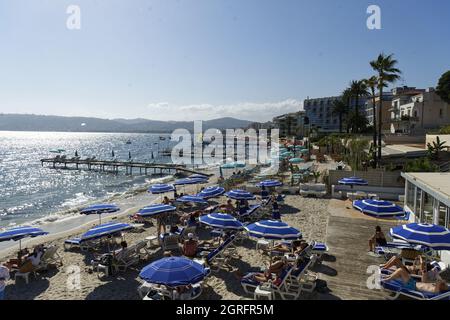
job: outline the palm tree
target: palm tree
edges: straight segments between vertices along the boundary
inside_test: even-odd
[[[366,84],[364,80],[352,80],[350,84],[350,91],[352,95],[355,99],[355,110],[357,115],[359,115],[359,98],[363,96],[368,96],[369,94]]]
[[[332,112],[337,115],[338,115],[339,119],[339,133],[342,133],[343,116],[348,113],[348,107],[345,102],[341,99],[340,99],[333,101],[333,108]]]
[[[381,160],[381,140],[382,118],[382,104],[383,88],[389,84],[394,82],[400,78],[401,71],[396,67],[398,61],[393,58],[393,54],[387,56],[382,52],[377,58],[377,59],[370,62],[371,67],[378,73],[378,85],[379,97],[378,124],[378,157],[379,163]]]
[[[347,114],[351,108],[351,105],[352,93],[349,87],[342,92],[342,100],[347,106]],[[346,132],[349,133],[350,128],[350,124],[346,116]]]
[[[376,168],[377,162],[376,152],[377,148],[377,137],[376,106],[376,100],[375,93],[378,82],[378,78],[375,76],[373,76],[365,80],[366,85],[370,90],[372,99],[373,127],[373,149],[372,147],[373,153],[373,167]]]

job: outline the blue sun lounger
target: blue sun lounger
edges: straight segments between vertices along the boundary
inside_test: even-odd
[[[396,299],[401,295],[402,295],[418,300],[450,300],[450,289],[444,292],[438,293],[429,292],[414,290],[409,289],[411,288],[406,288],[402,280],[397,280],[385,281],[381,280],[380,283],[383,289],[393,294],[394,295],[387,298],[392,300]]]

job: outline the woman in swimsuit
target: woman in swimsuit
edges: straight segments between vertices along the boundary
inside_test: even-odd
[[[383,246],[387,244],[387,242],[384,234],[382,231],[380,226],[376,226],[375,230],[375,234],[369,239],[369,251],[374,251],[376,245],[377,246]]]

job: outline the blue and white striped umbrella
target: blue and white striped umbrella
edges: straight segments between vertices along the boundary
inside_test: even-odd
[[[123,231],[129,230],[135,228],[131,225],[126,223],[114,222],[110,222],[93,227],[81,236],[80,242],[97,239]]]
[[[174,191],[175,189],[173,185],[167,184],[153,184],[148,190],[148,192],[150,192],[153,194],[160,194]]]
[[[193,195],[186,195],[176,199],[177,202],[181,202],[186,203],[190,202],[191,203],[208,204],[208,202],[203,198],[199,196]]]
[[[232,190],[224,194],[227,196],[227,197],[232,199],[239,200],[253,200],[257,197],[251,193],[247,191],[243,190],[235,189],[237,190]]]
[[[339,180],[338,183],[344,185],[368,185],[368,183],[366,180],[356,177],[346,177]]]
[[[117,205],[113,204],[96,204],[87,207],[81,210],[80,213],[83,214],[89,215],[90,214],[100,214],[105,213],[116,212],[120,210],[120,209]]]
[[[260,187],[275,187],[282,186],[283,184],[283,183],[277,180],[265,180],[260,182],[255,186]]]
[[[138,215],[142,217],[148,217],[155,216],[159,214],[169,212],[176,211],[176,207],[170,205],[164,204],[154,204],[140,209],[137,214]]]
[[[206,199],[221,196],[224,192],[225,194],[225,190],[223,187],[217,186],[209,186],[211,187],[207,187],[197,194],[197,195],[202,197]]]
[[[185,185],[198,184],[202,184],[207,182],[208,181],[204,179],[194,178],[186,178],[184,179],[180,179],[175,181],[174,185]]]
[[[191,175],[187,178],[194,179],[198,179],[209,180],[209,177],[205,175],[199,174],[193,174]]]
[[[363,200],[357,200],[353,202],[353,207],[368,215],[373,216],[378,218],[387,217],[395,217],[404,216],[405,212],[403,208],[391,202],[382,200],[365,199]]]
[[[301,232],[285,223],[277,220],[265,220],[253,223],[245,227],[251,237],[262,238],[269,240],[295,240],[301,238]]]
[[[15,241],[20,240],[27,237],[34,237],[48,234],[49,233],[42,230],[42,229],[30,226],[23,226],[21,227],[16,227],[7,229],[1,232],[0,233],[0,242],[5,241],[13,240]]]
[[[442,226],[430,224],[413,223],[394,227],[390,229],[390,234],[395,238],[404,240],[410,243],[423,245],[431,248],[435,250],[450,250],[450,230]]]
[[[199,221],[202,223],[215,228],[224,229],[232,229],[239,230],[244,228],[243,224],[231,215],[223,213],[211,213],[211,214],[200,216]]]
[[[139,275],[142,279],[149,283],[159,284],[171,287],[183,286],[197,283],[203,280],[207,274],[207,272],[204,266],[192,260],[182,257],[166,257],[151,263],[142,269]]]
[[[120,209],[117,205],[113,204],[94,204],[96,205],[92,205],[85,208],[80,211],[80,214],[90,215],[91,214],[98,214],[99,216],[99,221],[101,224],[101,214],[106,213],[110,213],[119,211]]]

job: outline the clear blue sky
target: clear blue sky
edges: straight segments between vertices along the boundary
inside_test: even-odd
[[[398,83],[420,87],[435,86],[440,75],[450,68],[450,0],[370,0],[281,0],[75,0],[0,0],[0,112],[95,116],[108,118],[123,117],[129,118],[140,117],[165,120],[208,119],[223,115],[256,120],[267,120],[276,114],[298,110],[304,98],[339,94],[351,80],[370,76],[372,72],[368,62],[382,52],[395,54],[405,79]],[[380,5],[382,12],[382,30],[368,30],[366,26],[367,8],[371,4]],[[81,30],[66,29],[67,7],[71,4],[79,5],[81,10]]]

